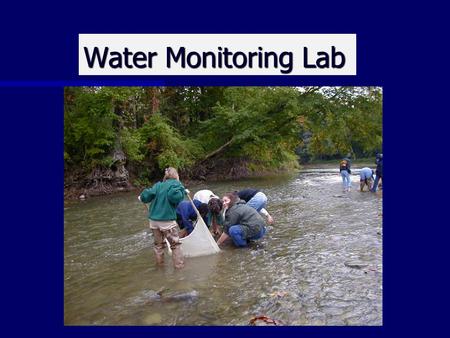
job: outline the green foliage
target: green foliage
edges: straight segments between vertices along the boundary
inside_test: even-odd
[[[129,161],[135,162],[139,162],[143,161],[145,157],[144,146],[145,144],[139,130],[133,129],[124,128],[120,133],[120,138],[123,150]]]
[[[199,141],[203,143],[205,149],[212,150],[232,140],[224,156],[233,157],[242,156],[262,164],[266,167],[278,167],[287,161],[291,161],[293,157],[288,155],[294,153],[295,148],[299,142],[299,125],[297,121],[299,110],[297,98],[298,92],[293,88],[231,87],[224,90],[224,102],[215,106],[213,117],[202,124]]]
[[[377,88],[357,87],[334,87],[325,89],[306,99],[305,121],[305,129],[313,135],[307,143],[303,142],[302,146],[306,148],[308,153],[314,158],[324,159],[341,157],[349,152],[356,157],[365,156],[372,156],[376,150],[380,150],[382,145],[382,108],[381,89]]]
[[[110,168],[114,163],[115,162],[112,156],[106,156],[99,159],[96,159],[92,161],[92,165],[95,166],[99,166],[107,168]]]
[[[160,169],[170,166],[180,169],[184,169],[192,165],[201,152],[202,151],[198,144],[195,141],[183,138],[170,124],[169,120],[160,114],[156,113],[150,117],[140,130],[140,135],[146,146],[146,155],[155,159]]]
[[[109,153],[114,143],[116,135],[114,124],[116,117],[112,110],[110,98],[101,91],[95,88],[67,88],[66,93],[64,122],[64,134],[65,160],[74,163],[84,163],[84,165],[89,166],[96,160],[101,159]],[[76,97],[76,99],[71,98]]]
[[[135,184],[146,184],[151,176],[160,175],[161,169],[171,166],[192,171],[198,163],[219,159],[245,159],[250,169],[254,171],[296,167],[299,155],[303,161],[314,159],[334,159],[351,152],[355,157],[369,157],[382,147],[382,88],[372,87],[134,87],[76,87],[65,89],[64,161],[67,167],[91,168],[98,165],[110,167],[112,151],[120,146],[127,157],[128,165],[135,169]]]
[[[189,135],[196,131],[201,121],[207,120],[212,116],[215,105],[223,100],[225,87],[163,87],[161,94],[161,106],[160,113],[171,121],[174,127],[181,133],[185,135]]]

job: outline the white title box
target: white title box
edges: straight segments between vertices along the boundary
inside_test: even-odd
[[[356,75],[356,34],[79,34],[79,75],[120,75],[124,76],[179,75],[285,75]]]

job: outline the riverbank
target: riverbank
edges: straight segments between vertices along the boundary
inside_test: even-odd
[[[89,198],[127,192],[134,191],[139,191],[150,186],[159,181],[156,177],[147,183],[149,184],[139,184],[139,180],[130,179],[127,185],[119,185],[117,186],[112,183],[107,181],[103,182],[99,185],[91,186],[86,186],[83,180],[78,183],[72,182],[69,183],[65,182],[64,189],[64,200],[68,201],[81,199],[82,200]],[[248,171],[250,170],[231,170],[227,172],[215,172],[211,173],[206,176],[199,176],[203,179],[191,178],[183,179],[183,173],[180,173],[181,179],[185,187],[188,188],[192,186],[202,185],[206,183],[223,182],[246,179],[269,178],[289,175],[297,173],[300,170],[291,168],[290,169],[270,170]],[[198,177],[198,175],[193,175],[194,177]]]
[[[289,175],[297,173],[302,170],[317,169],[333,169],[338,167],[338,160],[321,160],[309,163],[301,164],[296,168],[273,170],[262,170],[252,171],[243,166],[237,167],[227,168],[227,170],[213,171],[208,172],[206,169],[202,172],[188,173],[180,173],[182,178],[187,176],[196,178],[190,178],[182,179],[183,183],[186,187],[205,184],[206,183],[223,182],[236,180],[260,178],[266,178]],[[70,182],[65,182],[64,191],[64,200],[68,201],[71,200],[84,199],[88,198],[132,191],[138,191],[152,185],[159,180],[154,178],[145,184],[140,183],[140,181],[132,178],[125,184],[116,185],[113,183],[106,181],[96,185],[86,185],[85,181],[81,180],[77,183],[73,181],[72,174]],[[352,161],[352,166],[361,168],[365,166],[375,169],[374,159],[370,158],[363,158]]]

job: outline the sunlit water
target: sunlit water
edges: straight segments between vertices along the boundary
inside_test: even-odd
[[[306,170],[295,176],[211,183],[206,185],[188,187],[193,192],[206,187],[219,194],[248,187],[261,188],[269,198],[268,209],[277,222],[268,228],[267,235],[249,248],[239,250],[227,245],[219,255],[187,259],[185,269],[174,271],[169,255],[163,268],[154,264],[153,242],[146,218],[144,206],[137,201],[137,192],[90,199],[84,202],[70,203],[65,209],[65,325],[247,325],[253,316],[266,315],[287,325],[382,325],[382,199],[380,193],[358,192],[359,178],[353,174],[353,190],[349,193],[342,192],[340,175],[335,171],[324,169],[320,170]],[[166,288],[160,298],[154,293],[162,287]]]

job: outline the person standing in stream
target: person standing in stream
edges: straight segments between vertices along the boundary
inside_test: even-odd
[[[343,191],[346,192],[351,190],[351,175],[350,177],[351,171],[351,162],[349,156],[341,160],[339,169],[341,177],[342,177],[343,185]]]
[[[157,264],[162,265],[164,261],[165,237],[169,241],[172,252],[172,257],[175,268],[182,268],[184,264],[183,256],[181,250],[178,230],[176,210],[178,204],[183,200],[186,195],[185,188],[179,180],[179,176],[175,168],[170,167],[165,169],[165,174],[162,182],[158,182],[151,188],[145,189],[138,198],[142,203],[151,203],[149,210],[149,220],[154,239],[156,260]]]
[[[382,181],[383,177],[383,155],[384,154],[380,153],[376,155],[376,160],[375,162],[377,166],[376,169],[376,174],[375,181],[371,190],[371,191],[375,193],[377,190],[379,184],[380,178]]]

